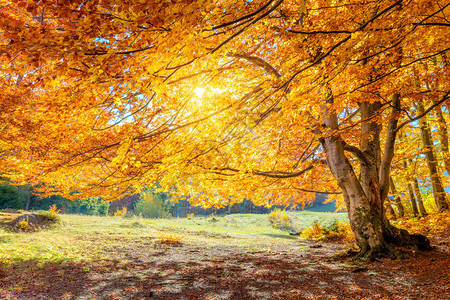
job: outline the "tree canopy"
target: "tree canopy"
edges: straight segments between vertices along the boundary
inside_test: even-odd
[[[21,1],[2,4],[0,23],[1,87],[1,172],[19,183],[23,181],[44,182],[47,192],[58,191],[78,197],[102,196],[112,199],[146,185],[158,182],[164,191],[175,187],[179,195],[197,195],[191,200],[196,204],[207,206],[235,203],[249,197],[257,204],[275,205],[311,201],[315,192],[328,193],[348,209],[350,218],[364,219],[376,213],[384,225],[384,202],[388,194],[390,169],[418,155],[416,148],[406,153],[409,141],[417,136],[417,122],[449,99],[449,4],[445,1],[414,0],[408,1],[303,0],[227,1],[128,1],[99,0],[95,1]],[[353,222],[352,227],[363,250],[380,250],[374,243],[364,246],[364,236],[387,235]],[[439,210],[448,208],[448,200],[444,197],[436,202]],[[402,154],[394,156],[396,143]]]

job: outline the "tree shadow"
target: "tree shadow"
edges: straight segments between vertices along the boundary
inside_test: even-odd
[[[95,262],[88,265],[66,262],[40,265],[38,261],[16,262],[0,279],[0,298],[13,299],[77,299],[81,298],[112,299],[201,299],[213,298],[246,300],[251,299],[359,299],[366,298],[395,299],[403,297],[410,299],[420,299],[421,287],[413,288],[417,283],[408,272],[392,266],[385,270],[377,265],[359,268],[336,262],[325,262],[329,252],[325,251],[311,255],[310,251],[285,251],[281,253],[247,252],[204,252],[205,256],[190,256],[193,252],[188,247],[172,249],[165,254],[153,256],[151,249],[148,254],[129,261],[109,261]],[[449,254],[441,256],[444,261],[450,261]],[[437,261],[435,268],[440,267]],[[396,266],[403,263],[397,261]]]
[[[284,239],[293,240],[298,239],[298,236],[294,235],[279,234],[271,233],[260,234],[267,237],[274,238]]]
[[[76,297],[82,294],[91,281],[87,276],[86,267],[79,263],[69,262],[50,262],[44,264],[36,259],[23,261],[16,262],[8,266],[2,266],[0,277],[0,285],[2,292],[8,296],[8,293],[15,298],[24,299],[34,299],[38,298],[51,299],[59,299],[70,293],[71,297]],[[5,295],[0,294],[0,298]]]

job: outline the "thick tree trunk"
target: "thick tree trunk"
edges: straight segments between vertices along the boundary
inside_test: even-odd
[[[326,154],[327,164],[342,191],[346,205],[351,226],[361,251],[359,257],[366,259],[370,259],[380,255],[396,256],[396,252],[391,245],[415,245],[420,248],[429,248],[429,243],[425,236],[410,235],[405,231],[392,227],[387,220],[383,211],[383,203],[389,187],[389,169],[393,154],[393,147],[395,140],[395,130],[396,121],[391,123],[389,127],[391,131],[388,135],[383,158],[380,162],[379,134],[382,128],[370,119],[376,112],[378,103],[362,103],[361,110],[362,119],[371,120],[362,127],[362,135],[361,150],[346,144],[337,133],[339,129],[337,115],[329,106],[334,102],[330,91],[327,96],[327,105],[322,106],[322,119],[324,126],[327,130],[320,140]],[[346,149],[354,153],[360,160],[362,166],[359,180],[344,152]]]
[[[425,154],[426,154],[427,164],[429,169],[433,192],[434,197],[437,211],[441,211],[449,209],[449,206],[446,193],[443,187],[441,179],[438,173],[438,167],[436,158],[433,151],[433,145],[431,136],[431,132],[427,121],[425,117],[420,119],[420,124],[422,136],[422,140]],[[422,102],[419,102],[418,105],[419,113],[424,113],[424,108]]]

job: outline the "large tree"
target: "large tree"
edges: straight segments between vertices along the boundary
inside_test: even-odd
[[[447,58],[449,47],[449,4],[445,1],[357,1],[353,0],[177,1],[98,0],[94,1],[33,1],[8,3],[0,10],[2,87],[1,104],[9,109],[2,111],[2,172],[17,181],[28,180],[44,182],[48,191],[70,192],[73,197],[102,195],[111,199],[157,181],[163,190],[173,188],[181,195],[197,195],[190,200],[197,205],[229,205],[250,197],[256,204],[297,204],[312,200],[314,192],[329,193],[345,205],[363,258],[393,251],[392,245],[427,244],[424,238],[410,235],[391,226],[385,216],[384,205],[389,189],[390,168],[394,158],[397,133],[409,130],[409,125],[449,99],[450,85]],[[417,103],[423,103],[423,110],[416,110]]]

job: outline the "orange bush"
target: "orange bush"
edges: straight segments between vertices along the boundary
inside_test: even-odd
[[[55,204],[53,205],[51,205],[49,209],[49,212],[53,213],[58,214],[61,212],[61,209],[58,209]]]

